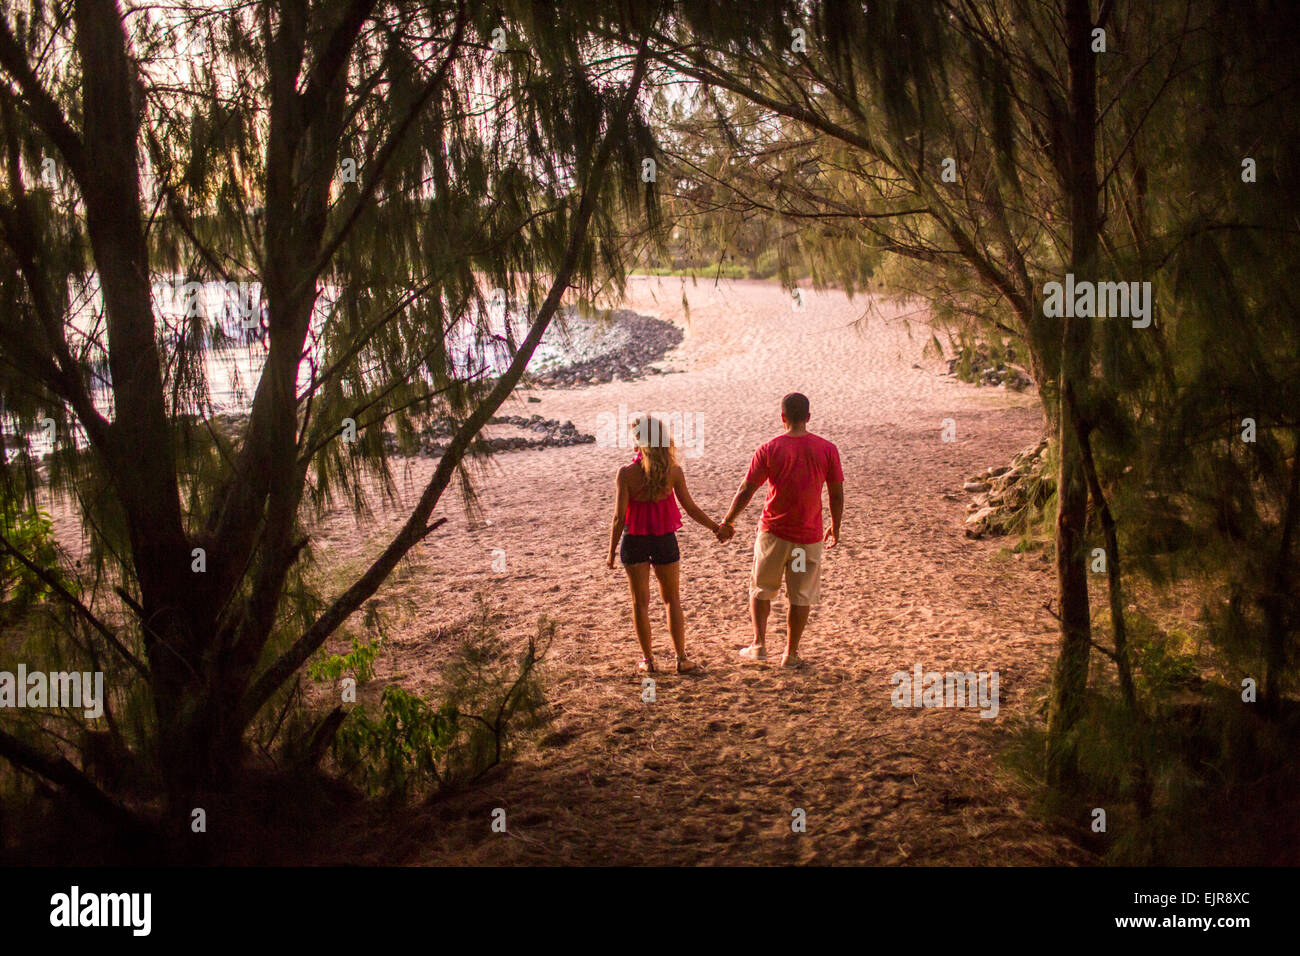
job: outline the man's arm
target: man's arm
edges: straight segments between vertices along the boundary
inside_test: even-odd
[[[721,527],[734,530],[734,520],[747,506],[759,486],[747,481],[743,481],[735,496],[731,505],[724,519],[721,523]]]
[[[735,534],[734,521],[747,506],[754,494],[769,478],[764,444],[755,451],[745,477],[740,486],[726,515],[720,525],[717,535],[719,541],[725,542]]]
[[[831,527],[827,535],[828,546],[833,546],[838,543],[840,532],[844,501],[843,481],[833,482],[828,481],[827,485],[829,497],[831,516]]]

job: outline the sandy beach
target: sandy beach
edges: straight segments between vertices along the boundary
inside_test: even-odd
[[[1048,553],[1010,554],[1007,540],[969,540],[963,534],[963,479],[1038,440],[1044,428],[1034,395],[966,385],[944,376],[944,362],[920,356],[929,332],[922,315],[876,301],[864,326],[868,299],[806,292],[803,312],[773,282],[686,282],[687,318],[680,279],[636,279],[630,286],[626,307],[679,323],[686,339],[659,364],[667,374],[585,388],[521,392],[501,412],[570,420],[590,434],[621,407],[692,415],[700,454],[683,460],[693,498],[716,520],[726,510],[756,445],[780,432],[779,397],[797,389],[811,397],[811,430],[838,444],[847,480],[843,538],[827,558],[821,597],[800,650],[811,666],[796,672],[738,661],[735,650],[748,643],[747,586],[761,500],[750,505],[727,546],[688,520],[681,534],[683,595],[689,652],[708,669],[702,676],[657,675],[655,703],[645,703],[624,573],[604,566],[615,471],[632,453],[607,443],[499,454],[478,478],[482,516],[472,523],[449,493],[438,512],[449,519],[380,592],[379,602],[395,625],[367,697],[392,680],[413,691],[428,689],[450,647],[439,635],[471,613],[478,592],[503,616],[503,633],[522,646],[543,612],[559,621],[559,635],[543,667],[555,723],[505,774],[420,811],[393,840],[403,854],[348,840],[336,852],[350,862],[509,864],[1038,864],[1082,862],[1083,852],[1027,815],[1024,792],[995,759],[998,740],[1042,699],[1055,646],[1054,621],[1043,607],[1054,591]],[[982,719],[975,709],[893,708],[890,676],[919,664],[926,670],[998,671],[1000,706],[996,719]],[[314,545],[330,566],[361,567],[405,513],[390,507],[358,521],[339,513],[319,525]],[[433,466],[417,458],[399,468],[402,500],[412,500]],[[779,652],[785,633],[785,596],[775,601],[768,646]],[[672,662],[663,608],[652,602],[657,653]],[[490,814],[498,806],[507,810],[507,834],[490,832]],[[939,440],[945,418],[956,423],[956,442]],[[792,832],[793,811],[803,810],[807,832]]]

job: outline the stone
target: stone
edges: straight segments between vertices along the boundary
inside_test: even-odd
[[[986,507],[970,515],[965,521],[966,535],[974,537],[978,537],[987,530],[987,523],[996,513],[996,509],[992,507]]]

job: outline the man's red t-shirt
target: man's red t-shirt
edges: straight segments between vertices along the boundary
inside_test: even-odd
[[[798,545],[822,541],[823,535],[821,488],[825,482],[843,482],[843,475],[837,447],[820,436],[808,433],[799,436],[781,435],[761,445],[754,454],[745,481],[756,487],[770,481],[759,528]]]

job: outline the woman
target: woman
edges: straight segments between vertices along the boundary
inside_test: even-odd
[[[679,550],[675,532],[683,525],[676,502],[678,498],[690,517],[716,534],[720,525],[708,518],[692,501],[667,426],[657,419],[642,417],[633,422],[632,431],[638,452],[633,462],[620,468],[617,477],[616,508],[612,527],[607,566],[613,569],[616,549],[626,572],[633,598],[635,631],[644,655],[638,669],[652,673],[656,671],[652,648],[649,609],[649,577],[652,566],[668,613],[669,629],[676,652],[676,672],[689,673],[700,668],[685,657],[684,619],[679,594]]]

